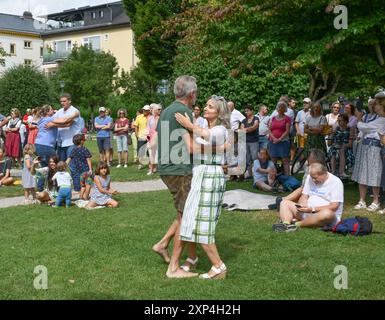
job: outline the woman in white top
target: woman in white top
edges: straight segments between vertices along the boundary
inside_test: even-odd
[[[176,114],[176,120],[184,127],[193,133],[196,138],[195,140],[187,142],[190,152],[193,151],[195,159],[194,160],[193,177],[191,185],[191,189],[187,198],[180,229],[180,237],[182,241],[200,243],[205,252],[208,256],[213,266],[208,273],[202,274],[200,277],[204,279],[216,279],[225,278],[227,269],[220,257],[215,242],[215,230],[220,214],[223,196],[225,189],[225,176],[222,166],[225,162],[224,147],[228,138],[228,134],[227,129],[230,129],[230,112],[227,106],[227,103],[223,97],[212,96],[208,101],[204,111],[204,116],[208,123],[209,127],[205,129],[191,122],[188,116],[184,116],[180,114]],[[186,272],[196,267],[198,260],[193,249],[189,249],[189,258],[182,267]],[[222,148],[221,152],[217,147]]]
[[[332,129],[333,133],[335,131],[338,125],[337,121],[340,113],[341,107],[340,103],[337,101],[332,104],[331,113],[327,114],[326,117],[327,122],[327,126]],[[325,137],[327,144],[326,143],[328,152],[330,148],[328,145],[328,141],[329,142],[332,136],[330,134]]]
[[[359,203],[355,206],[355,210],[366,209],[371,212],[377,211],[380,207],[380,201],[379,197],[381,181],[382,169],[381,146],[379,133],[383,133],[385,126],[385,94],[382,96],[376,97],[376,102],[374,109],[378,116],[374,121],[365,123],[360,118],[357,127],[362,136],[362,142],[360,146],[360,150],[357,154],[352,176],[352,180],[359,183],[360,198]],[[373,190],[373,203],[367,208],[365,199],[368,186],[371,186]]]

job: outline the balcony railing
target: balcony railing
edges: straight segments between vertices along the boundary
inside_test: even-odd
[[[43,55],[43,63],[56,62],[58,62],[66,59],[71,53],[71,51],[58,51],[56,52],[45,52]]]

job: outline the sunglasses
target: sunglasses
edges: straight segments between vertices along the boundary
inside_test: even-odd
[[[212,95],[211,98],[215,100],[220,100],[225,101],[225,98],[222,96]]]

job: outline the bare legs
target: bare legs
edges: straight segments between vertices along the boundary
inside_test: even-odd
[[[366,198],[367,188],[368,186],[361,184],[359,184],[360,201],[366,203]],[[380,187],[372,187],[373,193],[373,202],[377,204],[381,203],[380,202]]]

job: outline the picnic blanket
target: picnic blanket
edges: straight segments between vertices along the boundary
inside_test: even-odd
[[[243,210],[247,211],[252,210],[268,210],[268,205],[276,203],[275,202],[276,197],[262,194],[255,193],[238,189],[240,190],[236,190],[226,191],[224,194],[222,207],[228,211],[239,210]]]

